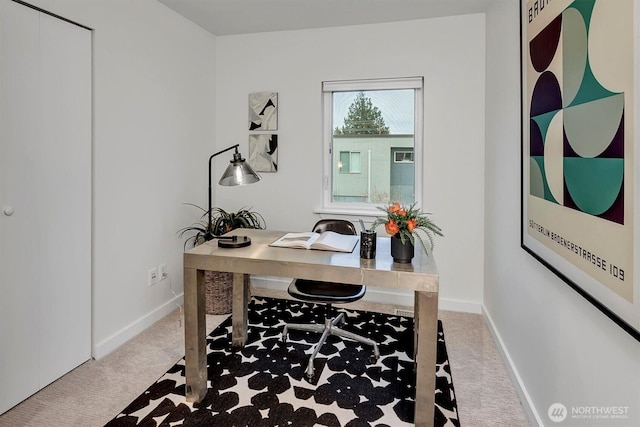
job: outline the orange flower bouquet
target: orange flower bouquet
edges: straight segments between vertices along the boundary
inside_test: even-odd
[[[434,235],[443,236],[441,228],[434,223],[425,213],[421,213],[416,207],[416,202],[407,208],[396,202],[386,207],[377,208],[385,212],[386,216],[377,218],[371,227],[373,229],[383,223],[387,233],[400,238],[403,245],[408,240],[414,245],[417,238],[427,255],[434,245]],[[421,231],[426,237],[429,244],[428,248],[418,231]]]

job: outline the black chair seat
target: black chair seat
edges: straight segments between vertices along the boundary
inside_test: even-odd
[[[319,351],[329,335],[339,336],[372,346],[374,351],[374,359],[378,359],[380,354],[377,343],[371,339],[340,328],[339,325],[345,322],[345,312],[340,313],[335,317],[331,319],[332,304],[353,302],[362,298],[366,291],[366,286],[302,279],[294,279],[290,284],[288,290],[289,294],[298,300],[324,304],[326,314],[324,324],[284,324],[282,339],[286,342],[289,329],[323,334],[315,347],[305,370],[308,378],[312,378],[315,370],[314,361]],[[326,219],[318,221],[312,230],[319,233],[327,230],[342,234],[358,235],[354,226],[350,221]]]
[[[306,301],[310,301],[318,303],[345,303],[357,301],[363,297],[366,291],[366,286],[362,285],[350,285],[331,282],[318,281],[302,279],[296,279],[291,282],[288,290],[289,294],[295,298]]]

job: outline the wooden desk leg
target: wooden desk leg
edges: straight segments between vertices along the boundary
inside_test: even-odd
[[[207,370],[206,347],[206,328],[204,280],[204,271],[184,268],[184,307],[185,329],[185,359],[186,381],[186,401],[191,402],[199,402],[207,395]]]
[[[438,294],[429,292],[415,291],[415,298],[414,316],[415,340],[416,386],[415,415],[415,427],[432,427],[434,422],[435,379],[436,365],[437,340]]]
[[[233,273],[233,290],[232,313],[232,347],[243,347],[247,339],[248,319],[248,311],[247,307],[249,296],[249,275],[241,273]]]

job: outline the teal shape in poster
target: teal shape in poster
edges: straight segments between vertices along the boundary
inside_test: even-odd
[[[548,129],[549,125],[553,119],[560,110],[557,110],[538,115],[532,118],[538,126],[543,137],[543,141],[546,140],[546,136]]]
[[[600,84],[593,72],[588,59],[589,28],[595,0],[581,0],[575,2],[563,12],[563,61],[565,74],[563,84],[565,98],[564,107],[578,105],[598,99],[610,96],[614,94]],[[579,88],[574,84],[580,81]]]
[[[565,158],[563,163],[565,184],[572,199],[580,210],[591,215],[599,215],[607,211],[613,204],[621,191],[624,175],[624,160],[612,158]]]
[[[558,204],[557,200],[553,196],[548,185],[545,172],[544,163],[544,156],[530,156],[530,194],[556,204]]]

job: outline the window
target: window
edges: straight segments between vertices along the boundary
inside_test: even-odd
[[[339,157],[338,165],[338,169],[339,173],[361,173],[361,152],[341,151]]]
[[[324,138],[324,166],[323,211],[335,213],[380,214],[376,207],[397,201],[403,204],[413,204],[421,194],[422,156],[422,77],[412,78],[323,82]]]
[[[414,161],[413,151],[396,151],[394,155],[394,162],[399,163],[413,163]]]

